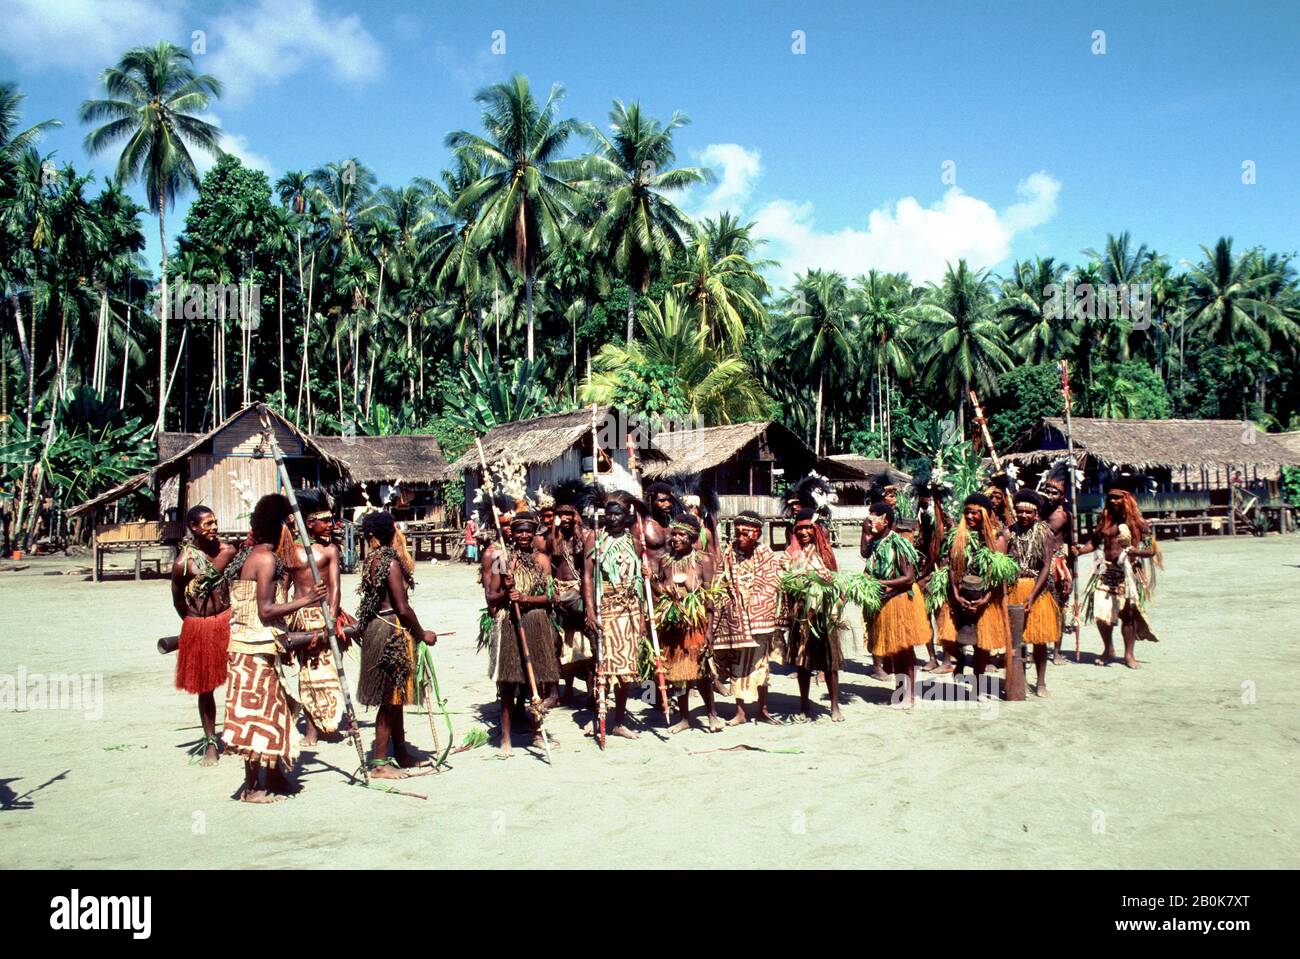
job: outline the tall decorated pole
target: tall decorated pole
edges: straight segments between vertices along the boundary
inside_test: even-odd
[[[668,695],[663,659],[658,639],[649,561],[645,548],[644,531],[639,513],[636,520],[637,530],[641,537],[642,547],[641,579],[646,603],[648,628],[653,651],[656,682],[661,699],[666,723],[671,721],[671,704]],[[638,462],[632,435],[628,434],[626,438],[629,470],[637,484],[641,485]]]
[[[1068,558],[1072,558],[1073,550],[1077,543],[1079,516],[1077,482],[1075,456],[1072,438],[1072,393],[1069,381],[1069,368],[1068,360],[1062,360],[1060,364],[1062,377],[1062,386],[1064,421],[1068,455],[1069,499],[1070,519],[1068,537]],[[1080,635],[1081,631],[1079,619],[1080,611],[1079,586],[1077,571],[1071,570],[1073,596],[1071,612],[1072,626],[1075,636],[1076,663],[1080,656]]]
[[[544,725],[545,708],[540,695],[523,625],[521,608],[517,602],[511,602],[520,650],[529,684],[531,697],[529,708],[537,725],[540,734],[548,765],[552,762],[549,738]],[[479,455],[488,502],[498,537],[503,575],[508,575],[506,560],[508,553],[504,531],[501,524],[493,494],[494,492],[481,440],[476,437],[475,443]]]
[[[596,733],[598,745],[602,750],[606,747],[607,697],[607,680],[605,675],[603,658],[604,650],[603,628],[600,620],[601,606],[601,569],[600,544],[602,509],[597,509],[594,518],[592,561],[592,600],[594,604],[596,671],[596,696],[597,700]],[[598,473],[597,404],[592,404],[592,466],[593,488],[598,488]]]
[[[281,485],[293,511],[298,539],[305,553],[308,567],[314,584],[319,585],[322,579],[314,557],[310,538],[300,506],[280,448],[275,439],[273,427],[266,406],[259,403],[258,410],[264,443],[268,446],[276,464]],[[335,630],[335,622],[328,598],[321,600],[320,606],[326,625],[325,630],[333,656],[348,722],[348,733],[357,751],[362,779],[368,787],[369,778],[361,736],[349,687],[344,674],[343,658]]]
[[[987,422],[977,395],[973,389],[969,389],[969,396],[975,415],[975,419],[981,430],[983,440],[988,450],[995,471],[1001,470],[1001,460],[997,453]]]

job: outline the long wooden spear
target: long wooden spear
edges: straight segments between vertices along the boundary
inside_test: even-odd
[[[266,406],[259,403],[258,409],[264,440],[269,447],[279,473],[280,482],[293,510],[299,542],[305,552],[307,564],[314,584],[319,585],[322,579],[314,557],[311,541],[282,452],[275,439],[272,425]],[[358,755],[362,780],[368,787],[370,783],[360,731],[347,681],[345,677],[342,654],[335,631],[335,622],[328,598],[322,599],[320,605],[344,703],[345,713],[349,722],[349,736],[355,747]]]
[[[516,602],[511,602],[521,654],[530,688],[531,700],[529,708],[537,725],[542,741],[548,765],[552,762],[549,739],[544,725],[545,709],[540,695],[523,625],[521,606]],[[483,482],[498,538],[503,576],[508,575],[506,561],[508,554],[505,537],[493,495],[493,488],[481,440],[476,437],[475,442],[479,456],[483,475]]]
[[[597,699],[596,732],[599,748],[605,750],[607,734],[606,726],[607,714],[607,681],[603,667],[603,628],[600,621],[601,599],[600,528],[603,510],[596,509],[593,541],[592,570],[593,596],[595,620],[596,668],[596,693]],[[593,487],[599,489],[598,473],[597,404],[592,404],[592,465]]]
[[[644,530],[640,514],[634,509],[636,527],[641,535],[642,548],[641,563],[641,579],[646,603],[648,628],[652,646],[657,687],[661,698],[666,723],[671,723],[671,705],[667,691],[666,678],[661,650],[658,639],[648,554],[645,548]],[[629,471],[637,484],[641,485],[637,458],[631,434],[626,437]]]
[[[1064,408],[1064,422],[1069,460],[1068,465],[1070,518],[1067,555],[1067,569],[1073,547],[1077,546],[1078,501],[1075,457],[1072,439],[1072,395],[1069,382],[1068,360],[1061,360],[1061,365]],[[1080,658],[1080,640],[1081,628],[1079,620],[1080,608],[1078,575],[1076,570],[1071,570],[1072,588],[1072,614],[1075,643],[1076,663]]]
[[[1001,470],[1001,460],[997,452],[980,403],[974,388],[968,391],[975,415],[975,419],[981,429],[983,439],[988,449],[995,471]]]

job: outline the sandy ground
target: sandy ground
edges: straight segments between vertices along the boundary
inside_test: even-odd
[[[427,802],[349,786],[339,769],[356,766],[347,742],[327,743],[304,753],[298,797],[268,808],[234,802],[242,766],[228,759],[212,770],[188,764],[185,751],[199,736],[194,700],[171,688],[172,659],[156,654],[155,640],[178,629],[163,580],[92,583],[64,571],[85,560],[35,560],[25,572],[0,572],[0,683],[8,683],[0,730],[0,867],[592,866],[1057,867],[1300,867],[1300,808],[1297,804],[1297,587],[1300,577],[1300,537],[1171,542],[1153,620],[1162,643],[1139,645],[1140,672],[1089,665],[1100,645],[1094,628],[1084,631],[1084,662],[1048,670],[1052,698],[986,709],[926,704],[908,714],[885,708],[890,687],[867,678],[862,653],[855,655],[842,684],[846,723],[775,728],[748,725],[713,736],[697,730],[669,739],[649,706],[635,704],[644,724],[639,742],[613,741],[604,755],[578,729],[587,714],[557,709],[548,724],[562,742],[550,767],[521,741],[507,762],[487,747],[454,756],[452,770],[402,784],[428,796]],[[437,646],[438,673],[454,714],[458,742],[473,725],[495,724],[496,711],[474,639],[481,596],[470,567],[421,564],[415,605],[426,625],[457,632]],[[54,672],[89,677],[91,696],[71,708],[34,708],[33,683]],[[774,677],[773,705],[785,713],[797,707],[794,674]],[[406,722],[418,747],[433,745],[424,715],[412,709]],[[742,744],[799,752],[702,752]],[[361,716],[369,746],[372,711]],[[25,680],[28,703],[14,702]]]

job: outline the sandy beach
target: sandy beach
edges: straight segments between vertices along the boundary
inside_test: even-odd
[[[1140,671],[1089,664],[1101,647],[1094,626],[1084,630],[1084,662],[1049,669],[1050,698],[986,706],[923,703],[909,714],[886,708],[891,686],[868,679],[864,651],[853,652],[841,686],[846,723],[832,725],[823,708],[811,726],[731,728],[716,736],[697,730],[669,738],[649,704],[636,702],[640,741],[612,740],[603,755],[579,728],[589,713],[562,708],[551,712],[548,726],[561,741],[551,767],[519,737],[513,757],[501,762],[490,746],[453,756],[451,770],[402,783],[427,802],[348,785],[356,754],[346,741],[320,744],[302,754],[299,795],[271,807],[234,802],[243,767],[229,758],[212,770],[190,764],[186,752],[199,736],[194,700],[172,687],[173,658],[157,655],[155,641],[179,629],[164,579],[134,582],[126,575],[102,585],[64,572],[87,563],[84,558],[35,559],[24,571],[0,571],[0,683],[7,683],[0,727],[0,865],[4,867],[593,867],[880,867],[1295,868],[1300,865],[1300,808],[1295,801],[1300,664],[1295,599],[1300,581],[1300,537],[1168,542],[1152,621],[1163,642],[1139,644]],[[460,742],[471,726],[495,727],[493,691],[474,641],[482,595],[470,566],[423,563],[418,568],[415,606],[426,626],[455,632],[436,646],[436,662]],[[57,709],[41,702],[52,674],[76,674],[80,696]],[[784,670],[773,679],[773,706],[786,714],[797,708],[795,677]],[[406,726],[418,748],[433,746],[425,716],[412,708]],[[345,577],[345,605],[354,606],[356,576]],[[372,710],[361,713],[367,747],[372,739]],[[783,752],[715,751],[744,744]],[[860,568],[850,551],[840,552],[842,566]]]

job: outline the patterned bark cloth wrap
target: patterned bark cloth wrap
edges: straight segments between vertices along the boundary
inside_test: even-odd
[[[228,657],[228,681],[225,698],[225,718],[221,737],[227,750],[235,752],[246,761],[269,767],[282,760],[290,764],[297,758],[298,750],[292,709],[281,684],[276,655],[231,652]]]
[[[327,646],[310,655],[305,651],[298,654],[299,670],[299,694],[303,705],[320,731],[326,733],[336,732],[344,712],[343,699],[332,649]],[[294,631],[323,630],[326,625],[324,615],[319,607],[307,607],[295,613],[291,623]]]
[[[757,703],[759,690],[768,685],[770,677],[770,663],[774,658],[780,662],[780,634],[774,631],[752,634],[755,645],[751,646],[715,650],[719,675],[723,681],[731,681],[730,698],[746,703]]]
[[[618,587],[608,586],[602,587],[599,617],[602,629],[602,657],[597,666],[599,674],[609,679],[633,681],[639,679],[638,657],[640,646],[646,634],[645,617],[639,596],[632,583],[628,583]]]

